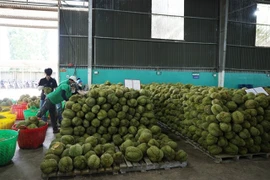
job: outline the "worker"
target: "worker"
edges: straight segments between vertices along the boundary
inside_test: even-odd
[[[57,83],[55,79],[51,77],[53,70],[51,68],[47,68],[44,70],[45,76],[45,77],[40,79],[40,80],[38,84],[38,90],[41,90],[40,105],[40,107],[42,107],[45,101],[46,95],[51,92],[57,87]],[[44,116],[41,117],[42,120],[46,122],[47,122],[47,118],[45,114]]]
[[[70,76],[68,79],[61,82],[60,81],[60,85],[64,83],[70,85],[68,84],[75,83],[76,83],[77,79],[76,76]]]
[[[53,133],[58,133],[59,131],[57,124],[56,107],[57,104],[61,104],[63,100],[64,101],[68,101],[68,100],[72,95],[76,93],[76,89],[77,87],[76,83],[71,83],[70,85],[63,83],[65,84],[60,84],[54,91],[48,94],[43,105],[37,114],[37,117],[41,118],[44,114],[45,115],[47,111],[49,111],[51,119],[51,124],[53,129]]]
[[[73,83],[75,83],[77,87],[76,86],[76,91],[78,88],[78,84],[76,83],[77,79],[76,76],[69,76],[69,77],[68,79],[61,82],[60,81],[60,85],[65,84],[69,85]],[[58,117],[59,123],[60,125],[62,120],[63,119],[62,114],[62,103],[60,103],[56,105]]]

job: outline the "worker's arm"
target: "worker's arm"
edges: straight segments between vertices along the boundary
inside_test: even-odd
[[[68,101],[68,99],[66,95],[66,91],[64,90],[62,90],[61,93],[62,98],[66,101]]]

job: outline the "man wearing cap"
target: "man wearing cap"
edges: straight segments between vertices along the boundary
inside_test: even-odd
[[[68,79],[61,82],[60,81],[60,85],[64,83],[70,85],[68,84],[75,83],[76,83],[77,79],[76,76],[70,76]]]
[[[54,90],[57,86],[57,83],[55,79],[51,77],[52,73],[53,72],[51,68],[46,68],[44,71],[44,72],[46,76],[44,78],[40,79],[39,83],[38,84],[38,89],[41,90],[40,106],[41,108],[43,104],[44,104],[46,96],[48,93],[54,91]],[[42,118],[43,121],[47,122],[47,117],[44,115]]]
[[[76,88],[77,88],[75,83],[71,83],[70,85],[63,83],[65,84],[60,84],[54,91],[48,94],[45,100],[44,104],[41,108],[37,114],[37,118],[38,116],[39,118],[46,114],[47,111],[49,111],[51,119],[52,129],[53,127],[53,133],[58,133],[59,131],[57,124],[56,109],[56,104],[61,104],[61,102],[65,100],[66,102],[75,92],[76,94]]]

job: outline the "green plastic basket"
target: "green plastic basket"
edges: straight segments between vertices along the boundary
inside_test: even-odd
[[[10,162],[14,155],[16,148],[16,144],[18,137],[18,132],[14,130],[0,130],[0,166],[6,165],[6,164]]]
[[[25,120],[32,116],[36,116],[37,112],[38,114],[39,109],[38,108],[30,107],[32,108],[23,111],[24,118]]]
[[[36,116],[39,110],[39,108],[32,107],[28,109],[23,111],[24,118],[25,120],[29,117]],[[47,111],[45,115],[48,119],[49,113],[49,111]]]

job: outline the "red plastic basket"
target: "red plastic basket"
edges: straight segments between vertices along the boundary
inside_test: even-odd
[[[11,109],[12,113],[17,114],[17,116],[16,120],[24,120],[24,116],[23,111],[27,109],[27,103],[21,103],[23,104],[12,105]]]
[[[45,139],[46,133],[48,127],[48,123],[45,123],[47,124],[43,126],[38,128],[30,129],[20,129],[19,131],[18,140],[18,144],[21,149],[35,149],[41,146],[43,143]],[[13,130],[19,130],[16,128],[16,124],[15,123],[12,127]]]

